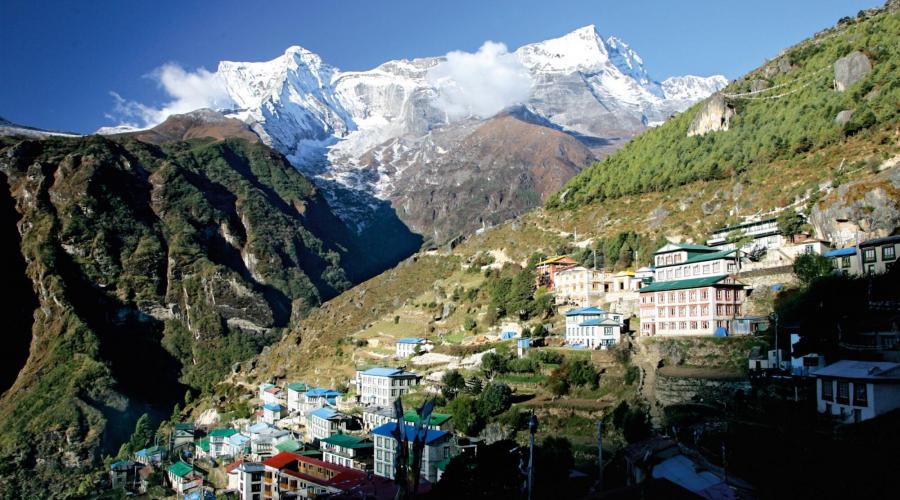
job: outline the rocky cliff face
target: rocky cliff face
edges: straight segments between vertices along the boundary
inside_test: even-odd
[[[30,321],[11,318],[9,337],[18,357],[15,380],[0,400],[0,456],[17,471],[34,470],[33,480],[57,486],[47,496],[60,495],[77,485],[48,479],[56,472],[81,470],[101,452],[115,452],[141,413],[166,417],[188,389],[208,388],[226,374],[232,363],[249,357],[274,340],[294,320],[350,285],[372,263],[353,234],[332,214],[316,188],[277,153],[264,145],[233,138],[218,141],[208,137],[169,142],[167,137],[197,137],[203,130],[240,130],[243,124],[178,116],[162,128],[136,136],[162,143],[158,147],[131,136],[33,140],[4,138],[0,144],[0,161],[6,210],[2,221],[25,265],[9,261],[9,282],[20,295]],[[19,339],[30,339],[27,349],[20,349]]]

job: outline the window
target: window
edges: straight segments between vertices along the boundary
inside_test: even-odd
[[[872,264],[870,264],[866,266],[866,273],[869,274],[874,274],[875,272],[875,266]]]
[[[701,290],[700,293],[700,300],[707,300],[708,298],[708,294],[707,290]]]
[[[875,248],[868,248],[863,251],[863,262],[868,263],[876,261],[876,252]]]
[[[808,244],[804,246],[804,253],[807,254],[812,254],[813,252],[813,246],[814,245]]]
[[[715,273],[719,272],[720,268],[720,263],[718,262],[716,262],[712,264],[712,271]]]
[[[893,261],[896,257],[895,247],[893,245],[890,245],[882,247],[882,261]]]
[[[709,322],[707,321],[701,321],[701,328],[704,329],[708,329],[709,327]]]
[[[853,406],[859,406],[864,407],[868,406],[867,395],[867,384],[863,383],[854,383],[854,387]]]
[[[841,259],[841,267],[845,268],[849,268],[851,265],[850,256],[843,256]]]
[[[849,404],[849,382],[843,381],[838,381],[838,384],[837,402],[841,404]]]

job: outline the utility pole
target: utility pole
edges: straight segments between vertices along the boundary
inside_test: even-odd
[[[774,321],[775,335],[775,345],[777,370],[781,370],[781,356],[778,339],[778,314],[773,311],[772,316]]]
[[[598,457],[599,476],[598,483],[598,492],[603,492],[603,450],[602,441],[603,423],[601,419],[597,424],[597,435]]]
[[[529,451],[528,477],[527,480],[527,496],[528,500],[532,500],[533,482],[534,456],[534,443],[535,437],[538,427],[538,422],[533,410],[532,410],[529,421],[530,442]]]

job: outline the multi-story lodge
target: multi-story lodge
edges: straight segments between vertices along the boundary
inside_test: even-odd
[[[344,493],[361,487],[367,480],[366,473],[313,458],[288,452],[282,452],[262,462],[264,467],[262,499],[313,498]]]
[[[299,382],[286,384],[287,392],[286,404],[288,413],[300,412],[301,408],[301,403],[304,395],[310,388],[305,383]]]
[[[613,276],[605,270],[597,269],[590,269],[580,266],[574,266],[555,272],[554,283],[554,291],[556,303],[561,304],[569,303],[584,307],[597,303],[610,288]]]
[[[390,368],[379,367],[368,369],[364,371],[357,371],[355,383],[361,404],[368,405],[389,406],[399,397],[407,393],[418,384],[419,376],[414,373],[397,368]]]
[[[429,429],[425,435],[425,446],[423,452],[421,466],[421,478],[434,483],[438,478],[438,463],[451,458],[456,453],[451,432]],[[375,444],[375,475],[387,478],[393,478],[395,474],[395,460],[397,443],[393,433],[396,428],[396,423],[387,423],[373,429]],[[415,427],[403,424],[403,429],[411,447],[415,437]]]
[[[827,252],[823,256],[831,258],[836,271],[846,275],[877,274],[886,273],[894,264],[900,251],[900,235],[886,237],[867,240],[862,242],[857,246],[838,249]]]
[[[721,228],[712,232],[711,236],[707,241],[708,247],[716,247],[716,250],[730,250],[735,249],[735,244],[729,242],[729,235],[738,234],[742,236],[752,237],[752,241],[746,244],[741,250],[748,252],[758,249],[772,249],[779,248],[786,243],[786,239],[778,228],[777,219],[773,218],[758,221],[745,223]]]
[[[348,430],[348,424],[352,421],[352,417],[336,411],[330,408],[323,407],[310,412],[307,417],[307,437],[309,441],[325,439],[335,434]]]
[[[732,319],[742,315],[746,293],[743,285],[729,275],[738,269],[739,250],[720,250],[702,245],[684,245],[668,244],[655,252],[656,282],[640,289],[640,319],[642,335],[712,335],[728,331]]]
[[[623,318],[621,314],[608,312],[602,309],[594,307],[572,309],[565,313],[566,317],[565,330],[565,338],[567,345],[582,346],[589,348],[610,347],[618,343],[620,338]]]
[[[396,352],[395,356],[402,359],[411,356],[417,352],[428,351],[432,350],[434,346],[432,342],[424,338],[414,337],[405,337],[397,340],[395,344]]]

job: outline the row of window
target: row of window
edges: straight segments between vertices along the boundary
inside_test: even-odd
[[[822,379],[821,386],[821,400],[835,403],[863,407],[868,407],[868,393],[867,384],[863,383],[852,383],[845,381],[837,381],[837,393],[834,392],[835,381],[831,379]],[[852,386],[852,403],[850,398],[851,394],[851,384]]]
[[[670,269],[658,270],[657,278],[659,281],[710,275],[720,274],[723,268],[720,262],[711,262],[713,263],[688,265]],[[727,273],[731,273],[735,271],[735,263],[729,262],[723,267]]]
[[[727,327],[727,321],[721,320],[717,320],[714,322],[705,320],[701,321],[659,322],[657,329],[660,331],[692,331],[700,329],[703,330],[708,330],[711,324],[715,324],[715,328]],[[649,324],[647,329],[649,331]]]
[[[700,290],[661,292],[654,294],[646,294],[640,298],[642,303],[653,303],[655,301],[661,304],[670,303],[679,303],[701,301],[707,301],[709,296],[707,289],[698,289]],[[741,291],[740,290],[722,289],[716,289],[715,296],[716,300],[724,301],[739,300]]]
[[[890,244],[881,247],[881,261],[892,261],[896,259],[896,249],[894,245]],[[872,263],[877,261],[877,249],[873,247],[874,248],[867,248],[863,250],[863,263]]]

